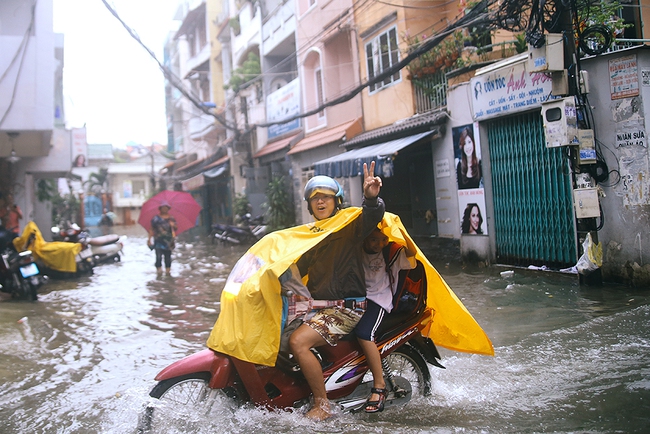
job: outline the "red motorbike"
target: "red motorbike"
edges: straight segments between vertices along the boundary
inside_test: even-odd
[[[247,403],[266,408],[279,409],[299,408],[309,403],[311,392],[291,354],[280,352],[275,367],[256,365],[210,349],[206,349],[183,359],[162,370],[155,378],[158,382],[150,393],[151,400],[139,420],[139,433],[168,432],[177,428],[180,432],[192,432],[200,427],[212,410],[223,407],[232,408]],[[378,333],[377,345],[380,351],[388,392],[384,407],[404,405],[414,396],[430,394],[431,376],[427,363],[442,368],[439,362],[440,356],[433,342],[420,333],[432,316],[426,306],[426,277],[421,263],[415,269],[401,271],[393,312],[386,316]],[[328,398],[344,411],[355,412],[363,409],[373,383],[365,357],[355,338],[348,335],[334,347],[324,346],[312,350],[321,361]]]

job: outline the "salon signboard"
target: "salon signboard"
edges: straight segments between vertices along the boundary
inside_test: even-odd
[[[474,120],[478,121],[508,114],[512,114],[540,107],[542,102],[546,101],[551,96],[552,84],[551,74],[541,72],[528,73],[526,68],[527,64],[526,57],[522,57],[522,60],[515,63],[507,64],[500,68],[489,69],[485,72],[478,71],[476,76],[470,80],[472,108]]]
[[[300,91],[299,80],[296,79],[270,94],[267,98],[267,123],[277,122],[300,114]],[[269,140],[300,128],[300,118],[285,123],[270,125],[268,128],[268,138]]]

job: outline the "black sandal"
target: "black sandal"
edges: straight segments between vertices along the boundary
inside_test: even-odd
[[[365,407],[365,413],[371,413],[382,412],[384,408],[384,404],[386,397],[387,392],[385,388],[371,388],[371,394],[376,394],[379,396],[379,400],[373,401],[367,400]]]

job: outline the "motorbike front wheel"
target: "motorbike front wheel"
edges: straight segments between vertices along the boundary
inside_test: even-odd
[[[429,395],[431,387],[431,375],[426,362],[421,354],[415,349],[405,344],[386,357],[386,361],[393,376],[398,376],[408,380],[412,388],[412,397],[415,398]]]
[[[213,421],[222,420],[229,421],[235,408],[236,401],[220,389],[211,389],[207,386],[211,375],[207,372],[199,372],[173,378],[159,382],[150,392],[150,396],[155,399],[148,404],[141,417],[137,433],[186,432],[195,432]]]

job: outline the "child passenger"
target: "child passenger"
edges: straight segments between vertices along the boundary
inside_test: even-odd
[[[387,392],[384,380],[380,354],[375,342],[375,334],[386,313],[390,313],[393,307],[392,301],[398,280],[399,270],[416,268],[415,252],[411,252],[400,246],[395,255],[389,255],[389,262],[388,267],[383,254],[383,249],[388,246],[388,237],[381,232],[379,228],[375,228],[371,234],[364,239],[362,261],[365,274],[367,306],[365,311],[355,329],[358,341],[366,357],[368,365],[373,375],[373,386],[371,394],[366,403],[365,412],[372,413],[383,411]]]

